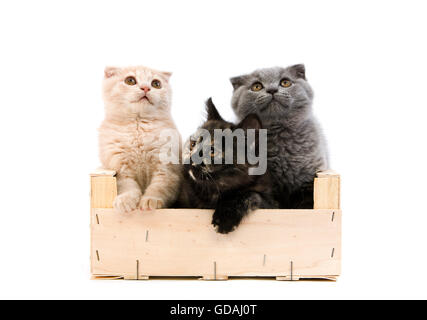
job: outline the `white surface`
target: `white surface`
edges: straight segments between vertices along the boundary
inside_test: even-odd
[[[0,63],[0,116],[1,152],[0,163],[2,170],[0,224],[0,298],[219,298],[223,299],[270,298],[427,298],[426,279],[427,210],[425,205],[426,165],[426,80],[427,65],[425,3],[420,1],[359,1],[350,3],[342,1],[233,1],[191,1],[71,1],[3,1],[0,5],[1,58]],[[233,119],[230,106],[231,88],[227,78],[261,67],[302,63],[306,63],[307,75],[316,93],[314,107],[329,139],[333,168],[342,174],[342,203],[344,218],[343,274],[337,283],[253,281],[208,282],[190,281],[99,282],[89,281],[89,172],[97,167],[97,128],[103,116],[100,88],[104,65],[141,64],[174,72],[172,83],[174,90],[173,114],[184,137],[190,134],[201,122],[203,102],[211,95],[226,119]]]

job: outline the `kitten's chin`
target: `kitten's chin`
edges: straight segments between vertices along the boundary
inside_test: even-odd
[[[142,104],[151,104],[151,105],[153,104],[150,99],[146,96],[144,96],[134,101],[131,101],[131,103]]]
[[[271,102],[264,106],[260,108],[259,109],[259,116],[263,117],[266,116],[272,116],[277,117],[286,114],[289,110],[289,106],[286,104],[277,100],[272,100]]]
[[[279,99],[275,98],[275,99],[271,101],[269,105],[274,108],[287,109],[289,108],[288,103],[286,101],[282,101]]]

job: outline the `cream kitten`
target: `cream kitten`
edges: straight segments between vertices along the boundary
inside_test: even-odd
[[[172,129],[178,134],[170,113],[171,97],[171,89],[168,82],[171,74],[166,72],[160,72],[144,67],[136,67],[120,68],[106,67],[103,85],[103,93],[105,105],[105,118],[99,130],[100,158],[103,168],[117,171],[118,195],[114,202],[115,209],[119,212],[126,213],[139,208],[143,210],[157,209],[169,206],[175,201],[180,186],[181,178],[180,166],[162,163],[159,158],[160,149],[166,144],[159,138],[163,129]]]

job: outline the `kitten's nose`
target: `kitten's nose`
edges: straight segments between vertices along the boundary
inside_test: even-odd
[[[274,94],[279,90],[276,88],[270,88],[266,90],[268,92],[266,93]]]
[[[142,90],[146,93],[151,90],[148,86],[143,86],[145,87],[141,87],[141,91]]]

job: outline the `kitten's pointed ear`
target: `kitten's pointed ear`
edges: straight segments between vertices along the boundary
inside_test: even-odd
[[[254,129],[258,130],[262,129],[262,123],[259,117],[255,114],[250,114],[244,118],[238,125],[238,128],[247,129]]]
[[[108,66],[106,67],[105,68],[104,73],[104,77],[106,78],[110,78],[114,76],[118,73],[118,68],[116,67],[112,67]]]
[[[206,103],[207,120],[218,120],[223,121],[222,117],[221,116],[213,103],[212,98],[209,98]]]
[[[305,80],[306,80],[305,69],[305,65],[303,64],[296,64],[298,65],[294,65],[290,67],[289,68],[289,69],[293,75],[297,78],[301,78]]]
[[[246,76],[236,76],[238,77],[234,77],[230,78],[230,81],[232,85],[234,90],[238,89],[241,86],[245,83]]]

